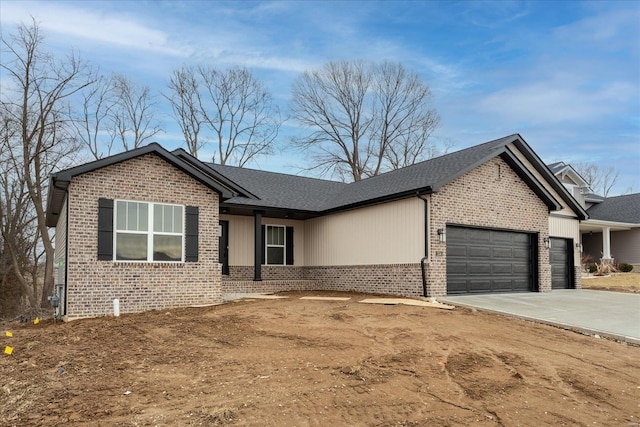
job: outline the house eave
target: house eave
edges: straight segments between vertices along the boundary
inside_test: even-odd
[[[636,228],[640,228],[640,224],[635,223],[631,223],[612,221],[592,219],[580,222],[580,232],[600,231],[604,228],[608,228],[612,231],[621,231],[630,230]]]
[[[589,216],[584,208],[580,204],[566,189],[549,168],[528,145],[520,135],[516,135],[518,136],[511,142],[533,166],[542,176],[551,187],[574,212],[580,220],[585,220],[589,218]]]
[[[50,179],[50,191],[47,203],[46,224],[50,227],[55,227],[66,194],[66,190],[74,177],[81,175],[106,167],[148,154],[155,154],[172,165],[217,193],[222,200],[230,199],[236,195],[233,190],[217,180],[213,176],[192,163],[169,152],[157,143],[150,143],[149,145],[77,166],[51,174]]]

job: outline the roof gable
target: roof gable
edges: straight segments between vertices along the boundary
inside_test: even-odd
[[[589,185],[583,177],[569,164],[562,162],[558,162],[547,165],[549,168],[562,183],[563,179],[568,179],[572,184],[582,188],[589,188]]]
[[[121,153],[57,172],[51,175],[47,204],[47,212],[46,221],[48,226],[55,226],[66,196],[66,191],[73,177],[88,173],[92,171],[126,161],[147,154],[155,154],[185,173],[215,191],[225,200],[238,194],[235,187],[216,180],[205,168],[197,165],[198,161],[187,161],[172,154],[156,143],[152,143],[143,147]]]

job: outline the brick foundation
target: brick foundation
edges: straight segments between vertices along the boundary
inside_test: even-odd
[[[261,275],[263,280],[277,280],[281,281],[292,280],[305,280],[304,267],[294,266],[267,266],[263,265],[261,268]],[[254,277],[254,266],[229,266],[229,275],[222,276],[223,281],[253,281]]]
[[[317,267],[305,267],[305,274],[306,278],[314,280],[319,283],[322,290],[351,291],[367,293],[374,293],[407,296],[422,296],[422,284],[420,264],[390,264],[386,265],[333,266]]]
[[[271,293],[287,291],[319,290],[319,284],[312,280],[265,280],[261,281],[243,280],[224,280],[222,283],[222,293]]]
[[[290,267],[278,268],[272,267],[268,270],[278,270],[281,274],[289,270],[293,277],[302,274],[302,278],[273,278],[265,279],[265,266],[263,266],[263,281],[255,282],[250,279],[239,279],[234,273],[240,271],[244,272],[244,276],[253,277],[253,267],[230,267],[230,275],[223,278],[223,292],[235,293],[240,292],[274,292],[294,290],[323,290],[348,291],[406,296],[423,296],[420,264],[391,264],[387,265],[326,266],[322,267]]]

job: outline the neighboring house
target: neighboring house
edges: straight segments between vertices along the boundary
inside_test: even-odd
[[[618,263],[628,263],[634,265],[634,271],[640,271],[640,193],[625,195],[607,198],[588,207],[589,220],[581,224],[582,240],[584,252],[590,255],[595,260],[613,260]]]
[[[583,246],[583,253],[588,255],[596,262],[603,260],[607,262],[624,262],[634,265],[634,270],[640,270],[640,193],[606,198],[592,193],[587,182],[568,164],[561,162],[548,165],[549,168],[573,196],[587,211],[589,218],[580,223],[581,242]]]
[[[265,292],[300,289],[347,290],[411,296],[443,296],[449,294],[544,291],[580,287],[579,222],[587,218],[586,212],[523,139],[516,134],[350,184],[262,171],[202,163],[182,150],[170,152],[155,144],[52,174],[47,214],[48,225],[56,227],[56,264],[62,267],[57,279],[63,290],[62,315],[72,318],[110,314],[113,299],[118,297],[123,313],[156,308],[220,303],[223,292]],[[420,262],[424,260],[425,282]]]

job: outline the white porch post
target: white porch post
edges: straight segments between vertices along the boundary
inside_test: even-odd
[[[603,227],[602,232],[602,242],[603,246],[602,251],[602,259],[608,261],[612,259],[610,251],[610,228],[608,227]]]

